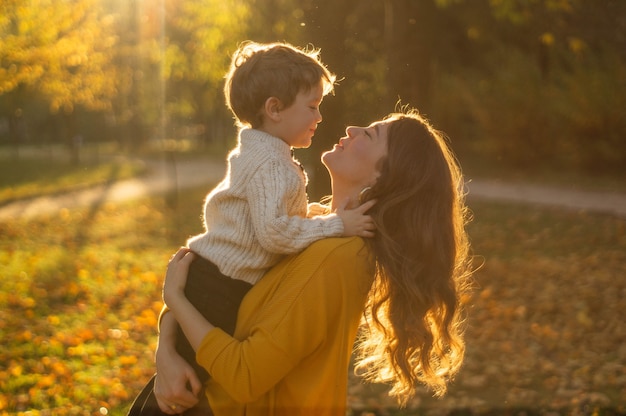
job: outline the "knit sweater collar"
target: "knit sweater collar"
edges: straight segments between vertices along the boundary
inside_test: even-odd
[[[265,148],[287,156],[291,159],[292,153],[291,146],[279,138],[257,129],[245,128],[240,131],[239,136],[239,145],[256,147],[257,146],[261,146]]]

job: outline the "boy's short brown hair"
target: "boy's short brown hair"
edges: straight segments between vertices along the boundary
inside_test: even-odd
[[[263,44],[252,42],[244,42],[233,55],[229,72],[227,73],[224,90],[226,103],[235,116],[238,125],[257,128],[263,123],[261,110],[266,100],[271,97],[277,97],[285,108],[289,107],[300,92],[308,92],[321,81],[324,87],[324,95],[333,91],[336,77],[324,65],[319,58],[319,50],[306,50],[298,48],[286,43],[277,43]]]

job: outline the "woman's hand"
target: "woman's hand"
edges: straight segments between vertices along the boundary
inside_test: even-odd
[[[198,396],[202,390],[202,385],[193,369],[183,358],[177,355],[168,355],[166,359],[161,360],[157,359],[157,373],[154,386],[154,394],[160,409],[167,414],[179,414],[192,407],[198,403]],[[188,386],[188,382],[191,389],[191,391]]]
[[[165,303],[170,309],[174,309],[181,300],[186,299],[184,292],[189,266],[194,256],[193,252],[188,248],[183,247],[179,249],[177,253],[170,259],[167,270],[165,281],[163,287],[163,299]]]
[[[171,313],[166,313],[163,317],[161,323],[161,331],[159,335],[159,342],[156,353],[156,361],[157,373],[154,388],[155,397],[160,408],[165,414],[178,414],[198,404],[198,396],[202,390],[202,385],[193,369],[175,350],[175,336],[177,324]]]

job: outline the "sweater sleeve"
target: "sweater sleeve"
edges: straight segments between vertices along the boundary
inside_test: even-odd
[[[196,358],[218,384],[235,400],[243,403],[254,401],[274,386],[307,357],[327,343],[338,341],[328,338],[330,333],[343,325],[347,328],[354,319],[361,313],[365,294],[363,283],[367,274],[366,262],[359,249],[364,246],[360,239],[353,238],[322,252],[314,245],[297,256],[285,260],[271,270],[249,293],[251,304],[262,298],[262,307],[252,307],[244,301],[239,316],[245,320],[252,314],[254,321],[244,334],[235,333],[240,339],[234,339],[218,328],[209,332],[198,349]],[[356,260],[358,255],[362,261]]]
[[[330,237],[339,237],[344,233],[343,221],[335,214],[322,215],[307,219],[306,195],[300,178],[290,170],[286,169],[282,161],[270,161],[258,169],[248,182],[246,188],[246,193],[250,207],[250,212],[255,233],[260,244],[267,251],[280,254],[293,254],[301,251],[315,241]],[[301,207],[294,208],[297,202],[299,192],[303,203]]]

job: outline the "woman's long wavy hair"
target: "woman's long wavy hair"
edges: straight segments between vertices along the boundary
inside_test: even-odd
[[[381,163],[381,173],[376,184],[367,192],[366,199],[375,198],[377,202],[370,212],[377,226],[377,237],[366,241],[375,260],[377,275],[366,307],[364,325],[359,339],[356,371],[369,380],[392,384],[390,393],[403,405],[413,396],[420,382],[426,385],[438,396],[445,394],[448,381],[458,372],[464,357],[462,300],[469,287],[470,265],[469,244],[466,232],[467,212],[464,201],[464,184],[460,169],[443,136],[414,110],[388,115],[388,155]]]

